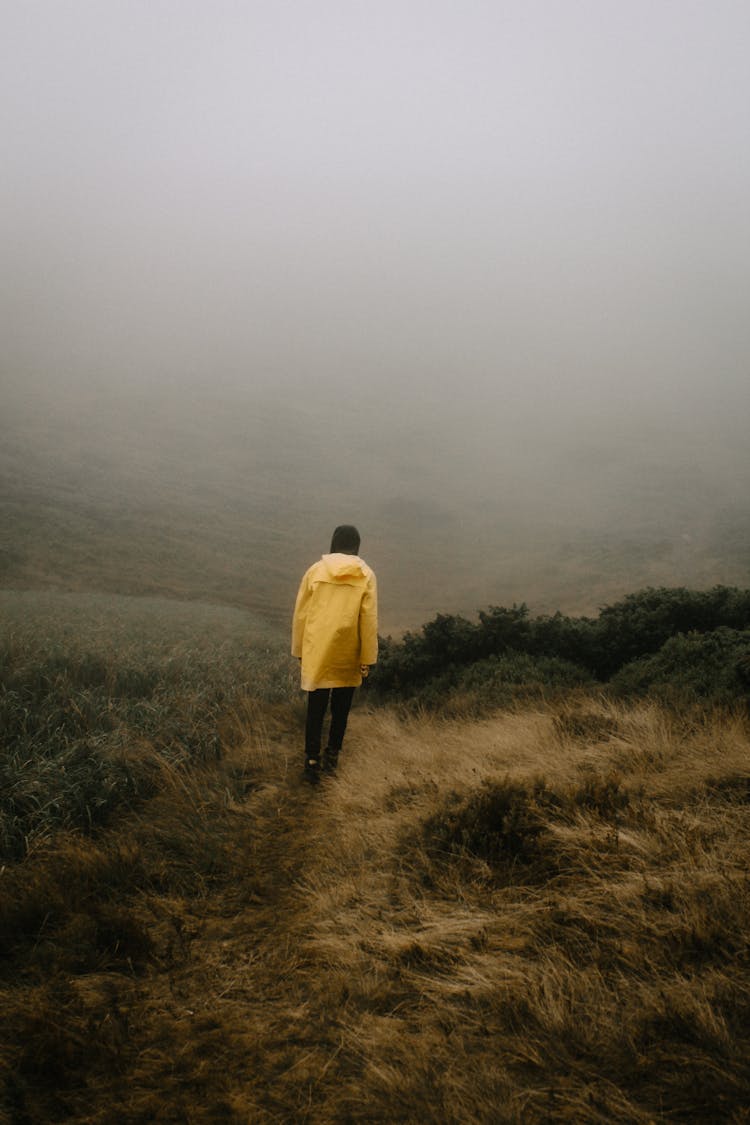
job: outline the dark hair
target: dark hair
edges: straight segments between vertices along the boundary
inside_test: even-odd
[[[340,525],[334,530],[331,542],[330,552],[334,553],[357,554],[360,546],[360,536],[358,530],[353,525]]]

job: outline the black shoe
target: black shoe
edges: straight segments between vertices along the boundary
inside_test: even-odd
[[[317,784],[320,779],[320,763],[319,759],[306,759],[304,770],[304,779],[313,784]]]
[[[331,775],[335,773],[338,765],[339,751],[328,746],[325,751],[323,763],[323,770],[326,774]]]

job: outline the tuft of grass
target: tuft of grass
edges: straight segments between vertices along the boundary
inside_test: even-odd
[[[513,866],[518,863],[528,865],[539,856],[545,829],[545,821],[536,798],[541,786],[531,787],[505,780],[500,782],[487,782],[462,797],[452,792],[442,808],[427,818],[421,827],[428,854],[438,857],[466,854],[481,859],[494,866]]]

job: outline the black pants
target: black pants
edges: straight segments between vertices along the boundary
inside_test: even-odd
[[[331,709],[331,719],[328,746],[336,753],[341,749],[355,687],[319,688],[308,693],[308,699],[305,738],[305,754],[307,760],[317,760],[320,755],[323,724],[330,697]]]

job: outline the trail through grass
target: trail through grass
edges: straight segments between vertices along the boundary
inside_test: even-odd
[[[84,902],[65,926],[39,925],[35,954],[14,952],[20,972],[5,978],[0,999],[15,1037],[2,1055],[6,1121],[146,1122],[546,1122],[746,1121],[750,1094],[750,1027],[748,732],[741,719],[675,716],[651,704],[626,707],[582,697],[558,708],[500,714],[483,722],[457,723],[356,708],[339,776],[312,790],[300,780],[300,717],[260,711],[221,762],[172,773],[142,812],[108,828],[98,843],[70,840],[67,852],[27,859],[25,884],[54,860],[96,885],[95,864],[120,872],[122,890],[116,902]],[[70,960],[75,941],[99,950],[79,963]],[[116,934],[93,941],[86,924]]]

